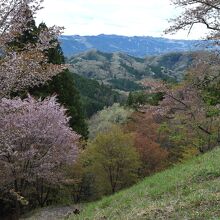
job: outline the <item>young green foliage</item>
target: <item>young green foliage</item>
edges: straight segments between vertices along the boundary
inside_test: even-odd
[[[117,126],[112,126],[108,132],[99,134],[89,145],[86,151],[87,158],[89,158],[90,164],[89,163],[90,172],[92,172],[95,177],[95,181],[97,186],[97,193],[106,194],[115,192],[136,182],[137,180],[137,172],[140,164],[138,155],[134,147],[133,142],[133,138],[130,134],[126,134]]]
[[[110,107],[106,108],[103,110],[99,112],[90,119],[89,124],[89,128],[90,138],[95,138],[97,134],[101,133],[99,132],[108,131],[111,127],[112,125],[117,124],[121,124],[125,123],[129,116],[132,114],[133,110],[124,107],[117,103],[116,103]]]

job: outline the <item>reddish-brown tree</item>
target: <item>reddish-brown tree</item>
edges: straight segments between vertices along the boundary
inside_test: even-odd
[[[140,158],[142,162],[141,175],[146,176],[152,173],[161,169],[165,164],[166,159],[168,155],[168,153],[165,149],[161,148],[159,143],[158,140],[158,132],[159,124],[156,123],[153,117],[153,112],[149,109],[151,108],[145,108],[147,109],[142,109],[142,111],[133,113],[130,118],[129,122],[125,125],[125,130],[133,133],[134,135],[135,146],[138,152],[139,152]]]

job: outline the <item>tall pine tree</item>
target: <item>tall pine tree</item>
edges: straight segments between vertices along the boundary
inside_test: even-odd
[[[71,72],[69,70],[65,70],[54,77],[47,85],[35,88],[29,92],[35,96],[46,97],[52,94],[57,94],[58,101],[68,109],[67,114],[71,117],[70,121],[70,125],[73,129],[75,131],[82,135],[86,139],[88,135],[88,128],[85,119],[85,112],[83,108],[82,109],[82,104],[80,99],[80,95],[75,85],[74,79]],[[61,64],[65,63],[65,59],[61,48],[59,43],[56,39],[54,40],[57,44],[56,48],[52,48],[45,52],[47,55],[49,63],[57,64]],[[45,24],[41,23],[38,28],[39,29],[43,28],[47,28]]]

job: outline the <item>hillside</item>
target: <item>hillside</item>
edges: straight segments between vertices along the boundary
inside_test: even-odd
[[[125,54],[119,53],[105,53],[95,50],[91,50],[86,52],[76,55],[69,59],[70,67],[71,71],[73,71],[78,74],[85,77],[98,80],[106,84],[111,84],[114,88],[126,91],[130,91],[140,89],[142,88],[138,88],[138,81],[145,78],[149,78],[171,79],[175,81],[181,80],[183,76],[186,69],[192,64],[193,58],[193,53],[170,53],[165,55],[148,57],[144,58],[138,58],[130,56]]]
[[[119,219],[123,220],[146,219],[152,220],[157,219],[187,219],[196,220],[219,219],[220,213],[219,205],[220,207],[220,168],[219,164],[220,158],[220,149],[216,149],[201,156],[197,157],[186,163],[177,165],[170,169],[147,178],[140,183],[126,190],[119,192],[112,196],[106,197],[100,201],[88,204],[83,209],[80,215],[70,217],[71,220],[95,219],[98,220],[104,219],[115,220]]]
[[[81,96],[82,106],[86,113],[86,116],[89,117],[91,116],[98,111],[102,110],[105,106],[111,106],[113,103],[118,102],[116,103],[121,103],[125,101],[125,97],[117,92],[112,90],[110,87],[102,84],[100,84],[95,80],[85,78],[77,74],[73,73],[72,74],[73,78],[75,82],[75,85],[79,92]]]
[[[70,57],[81,52],[84,52],[91,49],[96,49],[103,52],[113,53],[114,52],[120,52],[128,54],[137,57],[143,57],[151,55],[158,55],[173,52],[193,51],[197,50],[202,47],[197,45],[203,43],[202,41],[184,40],[174,40],[163,38],[159,38],[147,36],[145,37],[140,37],[136,36],[132,37],[113,35],[106,35],[102,34],[97,36],[81,36],[77,35],[67,36],[64,35],[60,37],[61,46],[64,52],[65,56]]]

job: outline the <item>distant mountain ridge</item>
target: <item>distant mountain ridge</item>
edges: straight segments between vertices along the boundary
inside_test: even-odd
[[[66,57],[70,57],[79,53],[87,51],[92,49],[96,49],[102,52],[112,53],[117,52],[125,53],[132,56],[138,57],[142,57],[155,55],[159,55],[172,52],[184,52],[189,51],[204,50],[204,41],[192,40],[175,40],[164,38],[160,38],[152,37],[148,36],[144,37],[137,36],[131,37],[115,35],[106,35],[102,34],[95,36],[87,36],[71,35],[73,36],[62,35],[60,38],[61,46]]]

